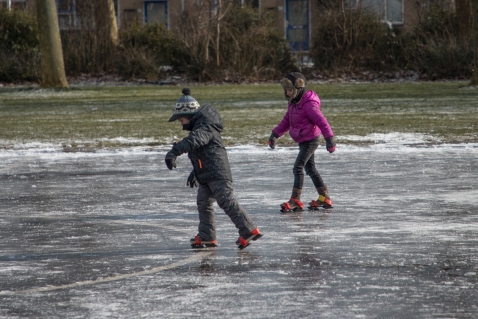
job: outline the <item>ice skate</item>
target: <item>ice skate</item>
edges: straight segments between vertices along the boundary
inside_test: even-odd
[[[302,202],[301,203],[300,198],[302,191],[302,189],[297,188],[293,188],[292,194],[290,200],[287,202],[282,203],[280,206],[280,211],[283,212],[297,212],[302,211],[304,206]]]
[[[291,198],[288,202],[285,202],[280,205],[281,209],[280,208],[281,212],[298,212],[302,211],[304,206],[302,202],[296,199]]]
[[[318,187],[316,188],[319,194],[318,199],[316,200],[312,200],[309,204],[309,210],[319,210],[319,208],[329,209],[333,208],[332,203],[332,202],[328,193],[327,185],[323,187]]]
[[[261,237],[263,236],[260,232],[258,228],[257,228],[250,232],[250,234],[245,238],[241,236],[240,236],[236,242],[236,243],[238,246],[238,248],[242,250],[248,246],[249,246],[250,242],[251,241],[255,241]]]
[[[216,240],[207,240],[209,241],[203,240],[197,236],[194,237],[196,238],[192,238],[190,239],[191,247],[194,248],[202,248],[217,247],[217,243]]]

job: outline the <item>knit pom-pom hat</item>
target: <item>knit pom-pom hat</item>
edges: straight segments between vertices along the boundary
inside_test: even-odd
[[[193,116],[198,112],[200,108],[200,104],[191,96],[191,89],[185,86],[182,90],[183,96],[178,100],[173,110],[173,114],[168,122],[174,121],[181,117],[189,118],[189,120]]]

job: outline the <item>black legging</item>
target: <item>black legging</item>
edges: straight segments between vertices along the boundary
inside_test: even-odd
[[[302,189],[304,181],[304,168],[306,173],[310,176],[315,187],[324,187],[325,185],[322,179],[315,166],[315,158],[314,153],[317,148],[319,144],[319,139],[318,137],[312,140],[300,143],[299,144],[299,153],[296,159],[293,170],[294,178],[294,188]]]

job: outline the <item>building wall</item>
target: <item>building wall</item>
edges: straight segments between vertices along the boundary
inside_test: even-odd
[[[119,18],[118,24],[120,28],[124,27],[131,23],[134,19],[141,25],[145,23],[145,10],[144,5],[145,1],[141,0],[118,0],[118,11]],[[180,20],[181,15],[184,7],[187,7],[189,2],[192,2],[196,0],[167,0],[168,19],[167,24],[169,30],[174,30],[177,26]]]
[[[115,0],[117,5],[118,28],[122,28],[135,21],[141,25],[145,23],[144,3],[149,0]],[[286,0],[261,0],[256,2],[259,6],[259,10],[271,12],[276,18],[276,27],[285,37],[287,24],[286,18],[287,14]],[[167,8],[168,12],[167,21],[167,26],[170,31],[174,32],[181,22],[182,11],[193,5],[198,3],[198,0],[167,0]],[[403,0],[403,29],[410,30],[417,21],[418,13],[418,8],[424,4],[428,0]],[[309,29],[310,45],[314,35],[314,31],[320,21],[314,18],[319,10],[317,1],[309,0]],[[34,13],[34,6],[35,0],[26,0],[26,9]],[[247,1],[236,1],[237,4],[244,3]],[[450,1],[454,0],[442,0],[443,2]],[[14,0],[11,2],[21,1],[23,0]]]
[[[403,27],[404,31],[410,31],[417,22],[418,20],[418,15],[419,5],[416,0],[404,0],[404,19],[403,17],[404,22]]]
[[[261,10],[271,11],[275,13],[276,19],[276,27],[282,32],[286,31],[285,30],[285,0],[262,0],[261,3]]]
[[[117,12],[118,21],[117,21],[119,28],[129,25],[135,21],[140,22],[143,20],[142,10],[141,6],[143,3],[143,1],[137,0],[118,0],[118,14]]]

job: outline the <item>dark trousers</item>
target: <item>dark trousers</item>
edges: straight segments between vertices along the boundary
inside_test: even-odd
[[[197,203],[199,215],[199,219],[198,236],[204,240],[212,240],[216,239],[216,231],[213,205],[216,200],[218,205],[222,210],[224,210],[239,231],[239,235],[244,237],[257,227],[250,218],[247,213],[234,197],[233,195],[232,182],[224,180],[220,180],[218,181],[213,181],[203,185],[199,185],[197,197]]]
[[[294,178],[294,188],[302,189],[304,181],[304,168],[306,173],[306,174],[310,176],[315,187],[321,187],[325,186],[323,181],[315,166],[315,158],[314,154],[319,144],[319,137],[314,139],[306,142],[299,143],[299,153],[296,159],[293,170]]]

